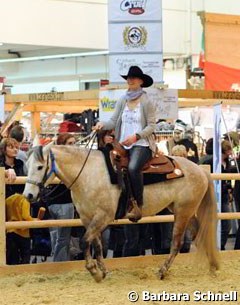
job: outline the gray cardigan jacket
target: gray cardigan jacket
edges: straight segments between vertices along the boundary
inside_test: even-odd
[[[142,127],[142,131],[138,133],[140,137],[145,139],[149,142],[149,146],[153,153],[154,154],[156,150],[155,138],[153,134],[155,130],[156,124],[155,111],[155,107],[153,103],[149,99],[147,93],[144,92],[140,98],[141,123]],[[111,118],[107,122],[103,122],[104,126],[103,127],[104,130],[110,130],[114,129],[116,138],[119,142],[120,136],[122,119],[122,115],[124,108],[126,104],[126,100],[124,98],[120,98],[116,105],[115,110]]]

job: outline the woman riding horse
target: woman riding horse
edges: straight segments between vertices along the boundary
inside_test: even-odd
[[[106,122],[98,122],[95,127],[94,130],[106,129],[108,130],[115,129],[116,138],[123,146],[128,151],[129,157],[128,173],[130,178],[131,187],[136,203],[126,216],[131,220],[137,221],[142,217],[143,195],[143,176],[141,171],[145,163],[151,159],[155,152],[156,148],[155,140],[153,134],[155,130],[155,124],[156,120],[155,115],[155,108],[153,103],[149,98],[146,92],[141,88],[151,86],[153,83],[153,79],[148,75],[144,74],[140,68],[136,66],[131,66],[127,75],[122,75],[123,78],[127,80],[128,89],[125,95],[117,102],[115,111],[110,120]]]

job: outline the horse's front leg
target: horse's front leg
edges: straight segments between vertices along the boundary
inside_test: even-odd
[[[94,278],[96,282],[99,282],[105,277],[106,273],[103,277],[103,273],[102,270],[99,269],[92,256],[91,251],[91,246],[92,242],[87,239],[85,235],[83,238],[83,243],[84,253],[86,264],[86,268],[91,274]]]
[[[97,265],[102,272],[103,273],[103,277],[104,279],[107,273],[107,272],[103,259],[103,253],[102,242],[100,237],[98,237],[94,239],[93,244],[96,258],[97,262]]]
[[[87,230],[83,238],[84,242],[86,246],[85,249],[85,253],[86,267],[93,277],[94,277],[95,281],[100,282],[106,275],[106,271],[102,258],[102,248],[101,243],[99,239],[99,237],[101,233],[106,227],[109,223],[110,221],[106,215],[107,214],[104,214],[98,213],[91,221],[87,226]],[[95,262],[92,257],[90,250],[90,246],[92,242],[95,247],[95,249],[97,260],[97,265]]]
[[[95,263],[92,257],[91,250],[91,242],[90,242],[86,240],[86,236],[84,234],[82,244],[84,255],[84,259],[85,257],[86,264],[85,266],[88,271],[93,275],[97,272],[96,271],[95,269],[97,268]]]

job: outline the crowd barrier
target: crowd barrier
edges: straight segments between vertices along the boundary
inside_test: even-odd
[[[39,228],[58,227],[63,226],[65,227],[82,226],[82,223],[80,219],[58,220],[52,220],[30,221],[23,221],[5,222],[5,183],[8,183],[5,180],[5,173],[4,168],[0,168],[0,181],[1,185],[0,190],[0,200],[2,204],[0,206],[1,211],[0,212],[0,266],[6,265],[6,229],[12,229]],[[138,223],[140,224],[147,223],[174,222],[174,215],[162,215],[160,216],[155,216],[143,217]],[[240,180],[240,174],[228,174],[211,174],[212,180]],[[240,219],[240,215],[239,211],[234,213],[218,213],[218,219],[229,219],[227,220],[236,219]],[[111,225],[130,224],[134,224],[127,219],[120,219],[112,222]],[[15,184],[25,184],[27,177],[18,177],[14,183]],[[56,177],[52,184],[57,184],[60,182]]]

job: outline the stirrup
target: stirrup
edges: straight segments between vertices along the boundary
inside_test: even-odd
[[[132,207],[131,207],[130,211],[127,212],[126,217],[127,218],[131,221],[134,222],[138,222],[142,217],[142,211],[140,207],[139,208],[135,200],[134,200],[130,203],[132,203]]]

